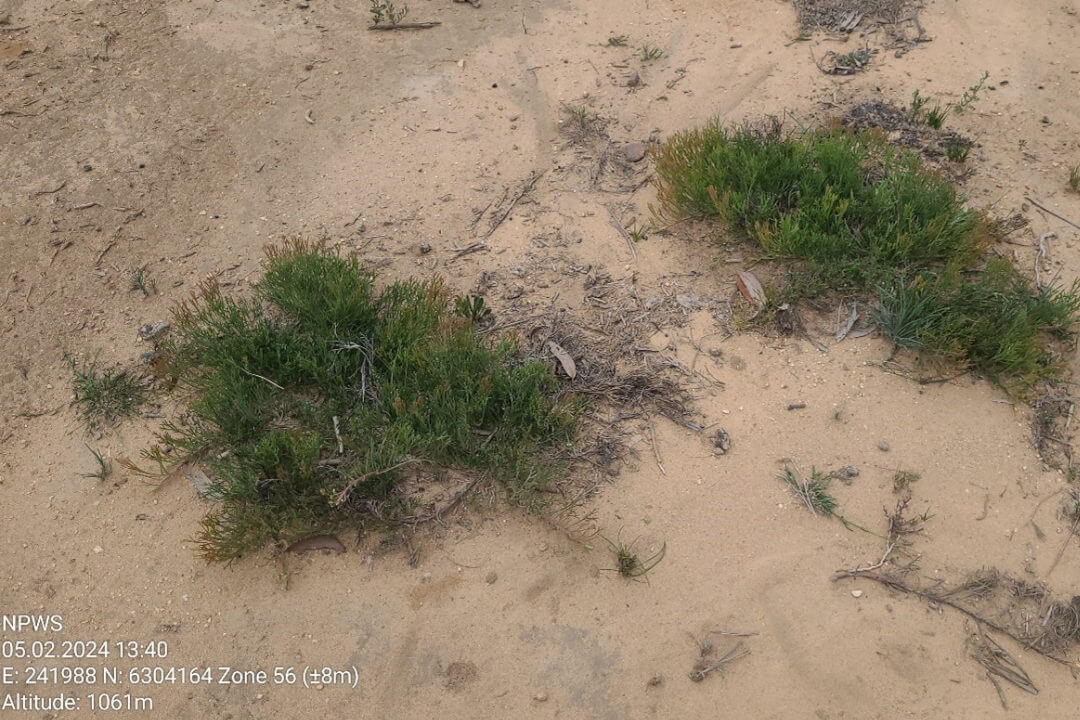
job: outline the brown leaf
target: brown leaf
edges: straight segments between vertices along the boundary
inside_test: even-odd
[[[573,380],[576,376],[576,365],[573,359],[568,352],[557,343],[549,340],[548,345],[549,349],[559,362],[566,375]]]
[[[748,271],[738,270],[737,286],[742,295],[749,301],[755,304],[759,310],[766,305],[766,297],[765,292],[761,284],[755,276]]]

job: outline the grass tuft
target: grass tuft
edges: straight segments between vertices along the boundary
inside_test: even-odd
[[[570,398],[557,399],[557,381],[549,364],[525,358],[513,337],[485,337],[478,326],[488,308],[464,298],[455,314],[453,298],[440,281],[401,281],[377,290],[374,276],[353,258],[341,258],[320,245],[294,241],[269,251],[253,299],[229,298],[213,283],[202,284],[200,296],[175,310],[174,337],[162,345],[163,354],[180,387],[189,393],[189,411],[179,422],[167,424],[160,443],[203,459],[215,480],[208,494],[220,503],[204,520],[199,542],[205,558],[225,562],[269,544],[285,544],[344,523],[390,517],[408,501],[397,492],[406,472],[447,467],[490,473],[504,481],[513,500],[533,503],[555,470],[538,455],[548,445],[571,438],[579,405]]]
[[[789,137],[776,126],[731,128],[713,124],[675,135],[655,153],[660,214],[672,217],[713,217],[758,246],[763,259],[787,263],[790,269],[783,287],[776,294],[780,303],[830,292],[876,294],[882,299],[877,321],[899,346],[926,350],[932,357],[976,369],[1021,387],[1058,372],[1049,341],[1070,334],[1080,305],[1079,287],[1036,287],[1003,260],[982,261],[993,235],[992,226],[980,212],[966,208],[951,181],[926,169],[916,155],[894,148],[872,133],[811,132]]]
[[[111,475],[112,469],[112,463],[99,452],[88,444],[86,444],[87,449],[91,452],[97,467],[95,471],[81,474],[82,477],[96,479],[100,481],[104,481]]]
[[[777,477],[786,483],[794,495],[801,500],[813,514],[828,517],[832,517],[837,515],[838,504],[835,498],[827,491],[833,477],[830,473],[820,473],[813,467],[809,476],[801,479],[794,469],[786,465],[784,469]]]
[[[666,543],[654,554],[643,561],[633,549],[636,542],[628,544],[621,541],[614,542],[604,537],[615,556],[616,564],[615,570],[622,576],[628,578],[644,577],[661,562],[666,554]]]
[[[78,415],[90,430],[99,430],[104,427],[115,425],[120,419],[132,416],[150,399],[151,389],[145,381],[128,370],[116,368],[99,369],[94,363],[82,371],[70,357],[69,366],[73,375],[73,395],[72,406],[76,407]]]
[[[640,59],[645,62],[649,62],[658,59],[664,55],[664,51],[660,48],[646,43],[640,47],[639,52]]]
[[[624,47],[628,45],[629,39],[628,35],[612,35],[607,40],[607,46],[612,47]]]
[[[1075,193],[1080,193],[1080,164],[1072,166],[1069,170],[1069,175],[1067,183],[1070,190]]]

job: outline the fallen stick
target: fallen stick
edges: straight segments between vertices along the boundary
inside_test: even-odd
[[[1075,228],[1080,229],[1080,225],[1048,208],[1038,202],[1027,196],[1025,196],[1025,200],[1026,200],[1045,212],[1065,222]]]
[[[368,26],[369,30],[387,31],[392,30],[404,30],[425,29],[432,28],[441,24],[439,21],[426,21],[424,22],[402,23],[390,25],[379,24]]]
[[[636,261],[637,258],[636,251],[634,244],[633,239],[617,217],[615,212],[612,207],[609,205],[606,206],[612,225],[616,228],[626,241],[633,257]]]
[[[491,236],[506,219],[523,196],[533,189],[538,180],[543,176],[544,172],[534,173],[524,185],[519,193],[514,197],[500,217],[493,224],[485,235],[485,239]]]
[[[982,616],[947,597],[913,587],[900,580],[873,572],[855,569],[838,572],[831,577],[832,582],[848,577],[870,579],[892,589],[914,595],[918,597],[950,607],[978,622],[1011,638],[1025,647],[1032,650],[1049,659],[1072,668],[1080,668],[1080,664],[1055,655],[1030,645],[1030,638],[1025,639],[1001,624]]]

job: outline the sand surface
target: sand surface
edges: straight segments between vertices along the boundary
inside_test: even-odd
[[[897,468],[918,472],[911,508],[934,514],[914,546],[925,578],[956,579],[987,565],[1048,585],[1066,599],[1080,588],[1080,545],[1075,540],[1050,572],[1069,527],[1057,514],[1064,474],[1043,464],[1031,443],[1030,410],[987,382],[967,376],[926,386],[881,370],[889,345],[871,336],[835,342],[826,317],[807,328],[818,341],[725,333],[706,309],[657,330],[650,342],[717,381],[694,386],[696,412],[731,435],[732,451],[718,457],[707,437],[655,418],[655,454],[647,431],[629,438],[638,455],[585,506],[607,537],[631,541],[644,553],[666,544],[666,558],[640,583],[619,578],[603,541],[584,547],[550,524],[501,503],[477,505],[414,539],[417,556],[345,538],[349,553],[288,557],[288,587],[269,552],[226,567],[205,564],[191,540],[207,507],[182,477],[156,489],[120,468],[106,483],[79,476],[93,468],[86,441],[113,458],[134,457],[151,442],[157,419],[139,419],[89,437],[71,409],[67,354],[113,364],[137,362],[139,324],[162,319],[208,272],[240,289],[258,274],[262,245],[290,234],[323,237],[396,277],[442,274],[460,291],[482,288],[498,313],[584,308],[587,272],[633,279],[641,297],[688,293],[719,304],[733,296],[735,268],[698,234],[651,235],[631,249],[611,221],[610,206],[626,228],[649,221],[649,159],[597,171],[596,148],[569,143],[560,130],[562,104],[584,105],[608,121],[611,153],[718,117],[734,121],[774,114],[817,119],[858,99],[906,103],[913,91],[953,101],[987,69],[993,89],[949,126],[975,139],[966,187],[971,203],[1004,215],[1023,211],[1032,225],[999,250],[1030,268],[1037,236],[1054,231],[1044,269],[1070,281],[1079,275],[1078,230],[1025,203],[1030,196],[1063,216],[1080,220],[1080,195],[1066,193],[1067,166],[1080,163],[1080,7],[1075,0],[929,0],[919,16],[928,40],[900,56],[882,50],[867,71],[846,78],[822,74],[810,57],[861,47],[858,32],[844,43],[819,33],[802,43],[792,4],[771,0],[484,1],[482,6],[415,0],[408,19],[442,21],[431,31],[370,32],[363,2],[0,0],[0,225],[0,613],[60,613],[62,633],[3,633],[4,639],[167,641],[168,658],[110,659],[118,667],[348,668],[356,686],[258,683],[38,687],[84,698],[68,717],[96,717],[84,696],[98,691],[152,698],[153,710],[130,715],[176,718],[977,718],[1005,716],[999,696],[965,646],[973,624],[961,615],[864,581],[829,581],[834,571],[877,561],[881,539],[808,513],[775,477],[786,459],[804,469],[858,466],[855,482],[834,487],[846,515],[881,532]],[[1080,686],[1069,670],[1009,644],[1041,692],[1033,696],[1003,685],[1012,717],[1075,718]],[[750,653],[696,684],[688,677],[711,630],[758,633],[742,640]],[[536,174],[544,174],[487,239],[491,214],[477,215]],[[129,289],[127,271],[146,263],[158,285],[149,298]],[[649,63],[638,56],[645,42],[664,51]],[[629,35],[628,47],[605,47],[610,35]],[[51,716],[0,710],[4,718]],[[720,651],[736,638],[712,635]],[[456,256],[475,241],[487,249]]]

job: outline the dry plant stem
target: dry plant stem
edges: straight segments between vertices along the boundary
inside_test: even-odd
[[[872,571],[856,569],[838,572],[831,578],[834,582],[843,578],[865,578],[879,583],[889,588],[910,594],[948,606],[1000,633],[1009,637],[1027,648],[1032,650],[1049,659],[1072,668],[1080,668],[1080,663],[1056,656],[1045,651],[1030,645],[1030,641],[1023,638],[1004,626],[973,611],[946,597],[910,586],[902,581]]]
[[[996,682],[993,676],[1001,677],[1029,694],[1037,695],[1039,691],[1028,674],[1010,653],[984,631],[981,624],[976,623],[981,647],[976,649],[982,651],[975,654],[975,658],[985,669],[998,691],[999,697],[1004,705],[1005,701],[1003,692]]]
[[[406,30],[429,29],[442,24],[438,21],[426,21],[418,22],[380,25],[372,25],[367,28],[370,30],[384,31],[397,30]]]
[[[606,207],[610,217],[611,223],[618,231],[626,241],[629,249],[632,255],[633,259],[637,259],[636,249],[632,238],[617,217],[615,212],[610,205]]]
[[[1048,208],[1029,197],[1025,196],[1026,200],[1038,208],[1049,214],[1078,229],[1080,229],[1080,225]]]
[[[1076,534],[1080,523],[1080,517],[1077,517],[1071,524],[1069,531],[1060,548],[1056,556],[1054,561],[1047,572],[1047,577],[1051,574],[1057,566],[1061,559],[1068,545]]]
[[[353,488],[360,483],[369,478],[376,475],[387,473],[418,462],[416,458],[409,457],[397,464],[389,467],[370,471],[361,475],[350,482],[338,495],[336,501],[338,505],[343,504],[347,499]]]
[[[544,175],[543,171],[539,172],[534,172],[530,178],[526,182],[518,193],[511,201],[504,212],[500,216],[492,225],[485,235],[485,239],[491,236],[506,219],[523,196],[532,190],[540,178]]]
[[[656,432],[650,416],[646,413],[645,417],[650,430],[650,436],[651,444],[657,465],[660,471],[663,475],[667,474],[662,462],[662,459],[658,448]]]

